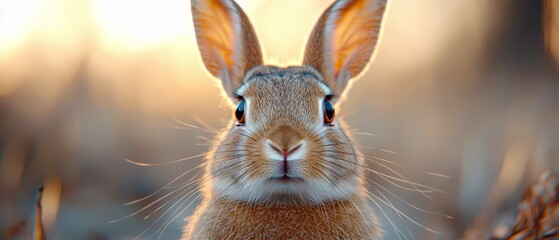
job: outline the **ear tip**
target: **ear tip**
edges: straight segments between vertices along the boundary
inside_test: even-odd
[[[201,1],[204,1],[202,0],[190,0],[191,8],[194,9],[199,5]]]
[[[211,4],[209,5],[213,7],[218,6],[223,6],[221,7],[227,6],[233,2],[235,1],[227,0],[190,0],[191,4],[191,8],[205,7],[203,6],[206,4]]]
[[[388,4],[389,0],[340,0],[333,3],[332,2],[331,8],[328,10],[333,11],[340,10],[340,8],[345,8],[355,4],[364,4],[370,6],[374,6],[376,7],[372,10],[377,10],[382,8],[386,6]]]
[[[375,51],[381,37],[381,30],[385,22],[386,11],[389,0],[338,0],[331,4],[324,12],[316,24],[312,31],[305,50],[304,59],[304,64],[310,65],[318,69],[322,74],[325,81],[330,86],[340,93],[343,92],[350,80],[356,78],[366,70],[374,57]]]

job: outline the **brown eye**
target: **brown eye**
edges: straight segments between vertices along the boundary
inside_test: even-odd
[[[324,118],[324,124],[329,125],[333,125],[332,122],[334,121],[335,115],[335,110],[333,104],[327,99],[325,99],[323,104]]]
[[[235,111],[235,116],[237,121],[237,125],[244,125],[245,121],[245,101],[242,97],[241,100],[239,102]]]

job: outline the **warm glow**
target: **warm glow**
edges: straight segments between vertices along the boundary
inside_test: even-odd
[[[99,103],[116,106],[120,109],[138,108],[155,114],[172,113],[189,103],[176,99],[195,84],[208,84],[207,88],[215,90],[215,86],[205,74],[195,41],[189,0],[154,1],[150,0],[34,0],[16,1],[0,0],[0,77],[10,80],[0,82],[0,96],[8,96],[29,81],[36,78],[34,84],[41,92],[45,99],[39,102],[53,104],[68,77],[83,58],[87,59],[93,98]],[[448,21],[456,11],[448,11],[465,7],[466,3],[446,3],[442,4],[404,3],[395,1],[391,9],[387,26],[375,66],[396,73],[402,68],[412,68],[421,69],[439,59],[446,48],[442,47],[454,36],[456,29],[463,29],[464,22]],[[238,0],[237,2],[248,15],[257,33],[266,64],[289,65],[300,64],[303,50],[312,28],[321,14],[333,1],[315,0],[286,0],[282,1]],[[22,109],[30,109],[29,104],[19,103]],[[473,39],[479,32],[472,32],[466,35]],[[414,23],[423,27],[409,27],[411,18]],[[424,84],[428,81],[415,81],[411,84]],[[459,12],[467,17],[472,12]],[[476,19],[483,18],[483,14],[477,14]],[[481,29],[472,25],[469,29]]]
[[[34,92],[30,91],[24,93],[30,95],[37,101],[30,106],[21,101],[17,101],[25,111],[34,111],[30,108],[45,108],[52,107],[57,96],[64,90],[68,77],[72,72],[85,51],[87,27],[86,22],[86,6],[84,1],[60,0],[28,0],[24,1],[0,1],[0,80],[0,96],[7,96],[17,91],[20,87],[25,86],[29,89],[41,89],[41,91]]]
[[[156,224],[156,228],[176,216],[161,239],[179,239],[187,212],[168,215],[180,207],[161,191],[139,205],[124,207],[120,205],[161,187],[179,194],[197,171],[201,158],[159,168],[141,168],[127,164],[123,158],[152,163],[163,163],[206,152],[215,136],[232,125],[234,109],[229,109],[229,101],[221,96],[220,81],[210,75],[202,62],[195,36],[189,0],[0,0],[0,207],[0,225],[18,226],[32,207],[30,197],[38,185],[44,185],[42,218],[48,239],[93,239],[97,238],[134,239],[168,209],[172,210]],[[370,185],[373,191],[387,192],[387,197],[407,215],[405,219],[381,202],[379,207],[390,211],[385,215],[408,222],[407,216],[431,227],[436,216],[429,211],[450,213],[461,221],[444,221],[436,230],[457,234],[484,204],[497,206],[512,199],[541,169],[559,169],[559,112],[557,107],[559,82],[553,74],[559,66],[559,0],[527,1],[534,11],[543,2],[545,17],[523,11],[524,5],[506,1],[473,0],[469,1],[390,0],[381,41],[370,67],[344,96],[337,113],[349,127],[372,170],[391,174],[404,170],[410,178],[397,182],[370,173],[365,182],[383,180],[383,189]],[[321,14],[334,0],[234,0],[248,16],[257,34],[266,65],[299,65],[310,33]],[[539,37],[517,34],[540,26],[521,25],[511,32],[509,20],[544,20],[545,54]],[[428,185],[449,193],[424,199],[402,187],[412,182]],[[115,224],[103,224],[154,202],[149,211],[162,207],[152,218],[145,219],[147,211]],[[410,235],[423,239],[460,238],[451,234],[424,235],[426,231],[408,223]],[[390,225],[378,212],[389,239],[398,239]],[[421,211],[393,198],[389,191],[426,211]],[[194,170],[170,185],[164,185],[187,170]],[[450,179],[432,178],[431,172],[451,175]],[[200,200],[195,194],[195,198],[183,200],[193,208]],[[4,239],[5,228],[0,226],[0,239]],[[548,64],[550,55],[558,66]],[[199,127],[185,127],[180,121]]]
[[[248,1],[247,6],[241,5],[247,12],[256,31],[265,56],[265,62],[269,64],[282,65],[301,64],[303,50],[313,26],[320,16],[323,10],[327,8],[333,1],[317,0],[284,0],[282,1]]]
[[[4,62],[8,62],[10,56],[22,43],[29,34],[32,26],[36,21],[38,13],[45,8],[45,1],[37,0],[24,0],[20,1],[0,0],[0,79],[2,79],[2,75],[18,75],[12,73],[14,66],[5,66]],[[22,83],[21,78],[9,77],[10,81],[0,81],[0,96],[3,96],[11,92]],[[11,72],[5,72],[9,70]]]
[[[91,2],[91,7],[94,23],[98,29],[99,33],[108,41],[130,47],[143,47],[160,44],[171,39],[183,36],[193,32],[193,28],[189,9],[190,9],[188,1],[182,0],[159,1],[147,0],[97,0]]]
[[[45,8],[47,1],[37,0],[24,0],[20,1],[0,0],[0,54],[5,51],[21,42],[34,23],[37,16],[40,11]]]

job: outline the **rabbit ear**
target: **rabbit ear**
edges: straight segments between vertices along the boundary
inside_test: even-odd
[[[379,37],[384,14],[388,0],[338,0],[331,5],[322,15],[313,30],[307,44],[304,57],[304,63],[313,66],[322,73],[324,80],[329,86],[335,94],[339,96],[343,94],[349,80],[360,74],[368,64],[371,58]]]
[[[243,78],[246,72],[255,66],[262,64],[262,56],[257,37],[246,15],[238,5],[233,0],[191,0],[191,6],[193,19],[198,46],[204,63],[208,71],[214,76],[221,80],[223,87],[229,97],[234,98],[234,92],[242,84]]]

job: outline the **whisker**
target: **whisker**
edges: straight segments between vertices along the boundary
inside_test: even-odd
[[[384,187],[380,184],[368,179],[369,180],[378,187],[384,190],[390,194],[395,197],[402,202],[416,210],[424,213],[436,215],[444,217],[448,219],[454,219],[453,217],[442,213],[430,211],[425,210],[418,207],[404,200]]]
[[[394,211],[400,213],[405,218],[416,225],[417,226],[422,228],[433,233],[441,234],[441,233],[437,231],[423,225],[419,223],[405,214],[401,211],[396,208],[393,208]],[[374,197],[382,203],[388,206],[389,206],[389,204],[385,202],[377,196],[371,193],[367,190],[365,189],[370,195],[368,196],[372,196]]]
[[[201,154],[200,154],[184,158],[168,162],[160,163],[144,163],[136,161],[126,158],[124,160],[131,164],[139,166],[144,167],[161,166],[168,165],[193,159],[204,156],[208,153],[203,153]]]
[[[171,128],[175,129],[184,130],[188,130],[202,132],[210,133],[215,134],[220,132],[209,131],[211,130],[199,129],[191,128],[176,126],[172,126]]]
[[[366,166],[334,156],[330,155],[325,156],[333,159],[353,164],[361,167],[368,171],[371,171],[390,183],[398,187],[406,190],[415,191],[420,193],[430,199],[430,197],[425,193],[432,193],[429,190],[440,192],[444,194],[446,194],[446,193],[440,190],[424,185],[410,181],[406,179],[402,175],[398,173],[393,170],[392,171],[403,178],[404,179],[402,179],[379,172],[372,169]],[[388,178],[392,179],[409,184],[414,188],[407,188],[397,184],[387,179]],[[421,187],[426,189],[420,189],[417,187]],[[327,152],[329,151],[324,151]],[[342,152],[337,152],[340,153]],[[331,163],[333,162],[328,162]]]
[[[123,204],[126,206],[138,203],[139,202],[141,202],[151,197],[152,197],[164,189],[165,189],[173,183],[187,174],[194,170],[202,167],[208,164],[205,162],[196,167],[189,170],[181,174],[177,177],[159,189],[152,193],[146,196],[136,200]]]
[[[368,146],[360,146],[360,147],[369,149],[378,150],[382,152],[384,152],[392,154],[399,154],[395,151],[379,148]]]
[[[421,184],[410,181],[406,179],[402,179],[392,176],[373,170],[369,168],[365,169],[378,175],[383,176],[390,179],[405,183],[409,184],[414,187],[414,189],[418,192],[422,193],[426,191],[422,190],[421,190],[416,187],[419,187],[434,191],[444,194],[448,194],[447,193],[441,190],[431,187]],[[430,200],[430,198],[428,195],[424,194],[423,195],[429,198]]]
[[[161,228],[153,235],[148,238],[149,239],[159,232],[161,232],[160,233],[157,239],[160,239],[162,235],[167,228],[170,224],[172,222],[178,217],[184,213],[190,206],[200,195],[198,195],[197,198],[190,202],[182,211],[177,214],[173,218],[168,220],[165,224],[163,229],[161,231]],[[183,202],[172,214],[172,215],[175,214],[178,209],[180,209],[185,202]],[[206,205],[217,196],[215,195],[207,201],[205,205]],[[225,190],[226,190],[234,184],[230,184]]]
[[[430,172],[428,172],[411,168],[401,164],[382,158],[374,156],[366,155],[363,154],[364,157],[368,160],[373,161],[371,162],[376,162],[375,160],[381,161],[395,165],[411,171],[417,172],[428,175],[445,178],[449,178],[450,179],[451,177],[446,175]]]
[[[221,133],[221,131],[210,125],[201,119],[197,117],[193,117],[191,118],[207,130],[219,133],[220,131]]]
[[[184,187],[191,185],[192,184],[188,184],[184,186],[171,192],[156,200],[136,211],[124,217],[108,222],[108,224],[114,223],[129,218],[138,214],[144,211],[155,204],[163,200],[174,193],[178,191]]]
[[[397,178],[384,174],[384,176],[391,178],[398,181],[404,182],[411,185],[412,186],[419,191],[419,189],[417,189],[418,186],[421,187],[431,190],[446,194],[446,193],[438,189],[421,184],[413,182],[409,180],[404,176],[391,168],[379,162],[374,162],[377,164],[385,168],[391,172],[395,174],[401,178]],[[368,170],[378,174],[383,174],[381,173],[373,170],[369,168]],[[430,199],[430,198],[427,194],[421,193],[426,197]]]
[[[368,193],[367,196],[369,200],[371,200],[372,203],[377,206],[377,207],[386,218],[391,226],[395,231],[397,236],[398,236],[398,239],[403,239],[399,236],[403,236],[406,240],[407,238],[399,228],[397,228],[393,221],[388,216],[381,206],[370,196],[371,194],[367,189],[363,189]]]
[[[136,239],[142,236],[157,223],[170,211],[180,202],[183,201],[171,215],[175,214],[182,205],[196,193],[197,188],[194,188],[187,193],[179,199],[173,204],[164,212],[145,230],[139,235]],[[149,237],[146,239],[150,239],[156,235],[161,229],[163,225],[160,228]],[[195,198],[194,198],[186,208],[187,208],[198,199],[200,195],[199,195]],[[182,194],[187,191],[184,191],[180,194]],[[168,221],[166,220],[164,224]]]
[[[204,141],[206,141],[206,143],[211,143],[212,141],[212,140],[206,137],[202,136],[198,135],[200,136],[197,136],[195,137]]]
[[[360,135],[367,136],[376,137],[377,135],[372,133],[362,132],[354,132],[355,135]]]
[[[179,123],[185,126],[196,129],[200,129],[200,128],[194,125],[186,123],[175,118],[174,120]]]
[[[382,113],[375,115],[361,120],[356,122],[357,123],[361,123],[369,121],[375,119],[384,115],[385,114]]]
[[[414,238],[409,229],[409,228],[402,217],[401,214],[397,213],[398,216],[402,222],[405,227],[408,234],[411,238],[411,239],[415,239]],[[379,193],[389,204],[389,206],[393,209],[397,209],[388,198],[377,189],[374,190]]]
[[[387,178],[381,175],[379,175],[377,176],[388,182],[392,185],[398,188],[409,191],[416,192],[422,192],[426,194],[429,193],[429,194],[434,192],[430,190],[425,190],[419,189],[419,190],[415,188],[410,188],[406,187],[394,182]],[[367,180],[372,181],[374,180],[372,180],[367,177],[365,177]]]
[[[149,218],[154,214],[173,200],[175,199],[182,194],[190,189],[194,186],[197,186],[191,184],[196,184],[200,182],[202,180],[200,179],[197,180],[192,182],[184,186],[186,189],[182,190],[184,191],[182,192],[171,199],[165,203],[160,206],[151,213],[144,217],[144,221],[145,220]],[[184,188],[182,187],[178,189],[177,190]],[[186,186],[190,185],[190,187],[186,187]]]

